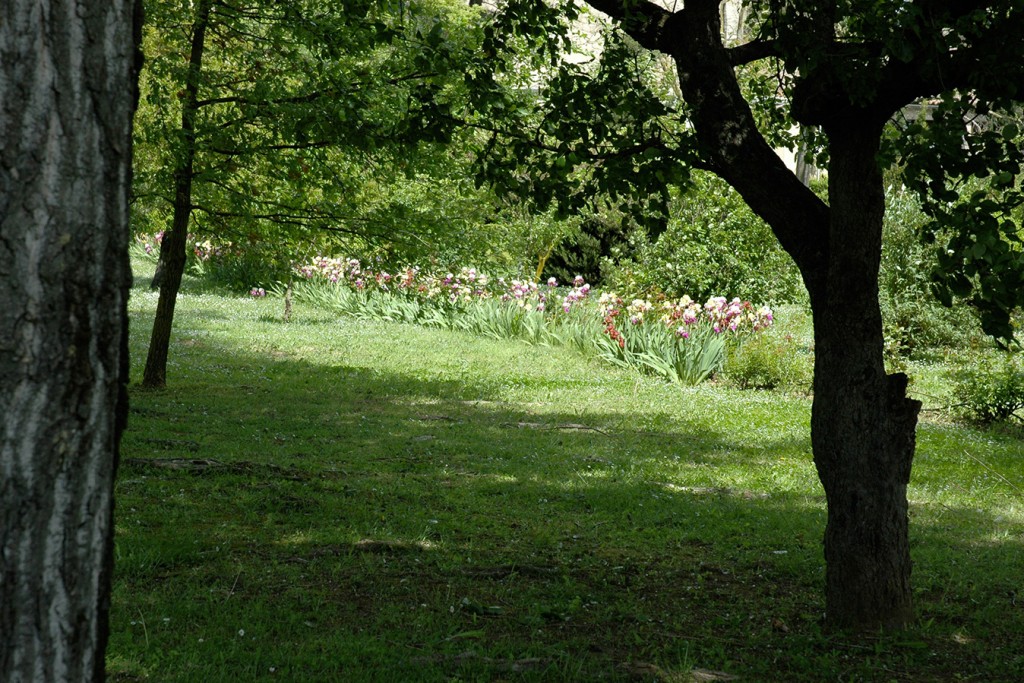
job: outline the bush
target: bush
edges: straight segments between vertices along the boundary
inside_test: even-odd
[[[621,257],[629,251],[629,233],[638,229],[630,220],[624,220],[623,214],[617,210],[605,207],[598,211],[589,212],[581,217],[580,230],[573,240],[568,240],[558,245],[546,265],[544,276],[554,276],[560,281],[569,282],[577,275],[582,275],[587,281],[596,286],[602,286],[604,274],[601,265]]]
[[[1012,418],[1024,420],[1024,369],[1024,365],[1015,354],[1005,354],[999,362],[989,357],[971,367],[962,367],[953,372],[954,394],[957,401],[956,410],[964,418],[985,424],[1008,421]]]
[[[781,247],[769,227],[752,212],[739,195],[723,181],[709,174],[694,173],[694,188],[672,199],[667,229],[653,242],[644,233],[634,232],[630,237],[629,257],[607,267],[606,287],[627,296],[648,296],[661,293],[673,299],[687,294],[701,301],[720,293],[774,304],[801,301],[805,296],[797,267]]]
[[[961,303],[951,309],[943,306],[934,297],[931,290],[931,272],[938,266],[934,247],[923,245],[920,238],[920,230],[926,219],[916,198],[902,189],[893,189],[887,193],[882,257],[879,283],[881,304],[888,354],[892,356],[913,357],[930,348],[955,346],[963,343],[976,323],[967,304]]]
[[[234,291],[247,291],[254,286],[269,287],[276,282],[287,279],[290,267],[287,257],[280,251],[268,245],[260,244],[249,245],[244,248],[233,246],[217,247],[209,241],[190,244],[190,256],[189,265],[192,273],[205,279],[208,283]]]
[[[787,389],[797,391],[809,391],[813,374],[813,356],[810,350],[797,343],[790,335],[780,336],[770,333],[748,337],[730,349],[726,359],[723,374],[727,382],[741,389]]]

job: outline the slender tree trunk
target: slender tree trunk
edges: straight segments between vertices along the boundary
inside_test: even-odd
[[[886,376],[883,363],[883,327],[878,301],[878,276],[884,207],[883,182],[876,158],[882,127],[849,127],[831,131],[829,190],[831,203],[830,254],[825,285],[811,292],[816,345],[812,440],[815,463],[826,494],[829,515],[825,535],[827,627],[834,629],[868,629],[906,626],[913,618],[906,490],[915,446],[915,429],[920,403],[906,398],[906,375]]]
[[[6,683],[103,681],[113,551],[113,483],[127,410],[127,300],[130,283],[128,205],[131,175],[131,122],[135,104],[140,8],[134,0],[5,0],[0,5],[0,225],[0,679]]]
[[[211,0],[201,0],[197,8],[191,43],[188,73],[182,107],[182,150],[174,173],[175,197],[171,229],[165,232],[161,245],[158,267],[159,296],[143,378],[143,385],[150,388],[160,388],[166,385],[166,370],[175,306],[186,262],[188,229],[192,210],[192,187],[196,149],[195,125],[198,108],[198,94],[206,32],[212,5]]]

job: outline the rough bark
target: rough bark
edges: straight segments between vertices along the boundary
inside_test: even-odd
[[[166,386],[166,371],[175,307],[186,263],[187,251],[187,237],[192,208],[192,186],[194,174],[194,162],[197,149],[195,127],[198,108],[198,95],[206,31],[209,22],[212,4],[211,0],[202,0],[197,7],[191,42],[188,74],[182,106],[182,135],[183,147],[174,173],[175,191],[172,224],[161,242],[160,257],[154,284],[158,284],[160,292],[143,377],[143,385],[150,388],[159,388]]]
[[[131,173],[131,121],[135,103],[139,9],[134,0],[95,1],[5,0],[0,9],[0,204],[0,679],[6,682],[103,681],[113,540],[113,483],[127,408],[127,300],[130,277],[128,258],[128,202]]]
[[[831,629],[903,627],[913,620],[906,492],[915,445],[915,429],[920,403],[906,398],[907,377],[903,375],[886,376],[883,363],[883,327],[878,301],[878,280],[884,207],[883,181],[876,158],[882,125],[846,123],[830,131],[829,197],[831,202],[830,257],[825,287],[812,293],[816,356],[812,424],[812,443],[816,467],[827,497],[828,515],[825,537],[827,623]]]

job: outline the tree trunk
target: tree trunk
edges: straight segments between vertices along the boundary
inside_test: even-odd
[[[149,388],[160,388],[166,386],[166,370],[175,306],[187,258],[187,238],[192,206],[192,187],[196,149],[195,123],[198,110],[198,94],[205,43],[205,35],[211,12],[212,0],[202,0],[197,7],[191,42],[190,55],[182,108],[182,137],[184,148],[181,152],[179,164],[174,172],[175,198],[171,230],[166,231],[161,244],[160,257],[154,282],[159,284],[160,291],[143,378],[143,385]]]
[[[906,626],[913,618],[906,490],[915,446],[915,429],[920,403],[906,398],[906,375],[886,376],[883,363],[883,330],[878,298],[878,280],[885,192],[876,157],[882,126],[850,126],[830,131],[829,191],[831,210],[829,262],[824,286],[811,291],[816,349],[812,434],[814,460],[826,494],[829,515],[825,535],[826,583],[826,623],[830,629],[871,629]]]
[[[885,116],[847,116],[851,105],[836,106],[836,119],[826,131],[832,141],[828,208],[787,169],[758,132],[722,43],[716,3],[686,3],[683,10],[666,19],[678,42],[673,53],[700,147],[708,157],[709,167],[730,183],[768,224],[799,267],[811,299],[816,341],[815,394],[812,415],[812,443],[816,466],[826,494],[829,515],[825,535],[826,585],[826,621],[829,628],[871,629],[907,624],[912,618],[906,492],[914,446],[914,432],[919,403],[905,399],[906,377],[886,377],[883,362],[883,331],[878,299],[878,283],[884,203],[883,183],[876,156]]]
[[[7,682],[103,681],[113,553],[113,483],[127,410],[127,300],[130,283],[128,201],[131,177],[131,122],[135,104],[140,8],[134,0],[62,2],[55,0],[5,0],[0,7],[0,151],[0,680]]]
[[[825,535],[826,583],[826,622],[830,628],[871,629],[906,625],[912,618],[906,491],[912,460],[919,403],[905,397],[907,379],[904,375],[885,376],[883,360],[883,332],[878,296],[884,192],[877,157],[883,124],[904,103],[896,92],[878,93],[858,110],[855,101],[866,97],[845,92],[842,79],[827,80],[794,91],[791,112],[801,124],[821,126],[830,139],[829,207],[819,200],[781,161],[759,131],[736,77],[734,65],[752,57],[729,52],[723,44],[718,1],[684,2],[679,9],[662,9],[658,3],[627,3],[614,0],[586,0],[593,8],[613,14],[636,41],[649,49],[668,52],[676,62],[680,87],[703,166],[726,180],[767,224],[798,266],[810,296],[816,337],[815,395],[812,413],[812,442],[816,466],[826,494],[829,516]],[[812,34],[824,44],[834,40],[835,14],[826,8],[813,18]],[[751,41],[755,53],[773,41]]]

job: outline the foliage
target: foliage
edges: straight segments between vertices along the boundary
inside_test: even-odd
[[[965,341],[971,327],[976,324],[967,302],[960,300],[951,301],[951,309],[941,305],[932,294],[932,274],[938,265],[934,249],[922,243],[921,234],[927,220],[915,195],[900,188],[891,187],[887,195],[879,289],[888,352],[891,356],[913,357],[935,347],[951,347]]]
[[[136,128],[134,221],[138,232],[153,233],[164,229],[168,211],[184,179],[191,185],[191,230],[196,239],[234,248],[225,258],[226,280],[233,281],[268,255],[280,262],[344,244],[375,245],[385,251],[397,248],[441,251],[459,244],[467,224],[478,225],[492,201],[472,186],[453,161],[467,157],[461,143],[448,147],[453,138],[452,125],[440,116],[462,78],[458,58],[480,39],[470,24],[476,12],[457,2],[425,0],[395,6],[378,3],[257,2],[242,6],[229,2],[180,3],[152,0],[146,3],[145,52],[147,56]],[[205,27],[201,68],[189,66],[189,53],[200,25]],[[178,164],[189,145],[195,148],[194,168],[186,170]],[[192,78],[197,89],[195,103],[186,98],[186,83]],[[184,129],[183,108],[190,106],[191,130]],[[281,270],[278,264],[259,281]]]
[[[687,132],[664,98],[669,97],[671,74],[656,57],[642,51],[616,31],[603,30],[591,20],[588,31],[572,24],[581,17],[581,10],[571,2],[547,3],[506,3],[485,28],[482,52],[486,56],[467,71],[468,97],[464,114],[468,122],[491,132],[476,165],[480,177],[504,195],[513,196],[546,210],[554,202],[562,215],[577,214],[595,199],[608,202],[635,220],[662,230],[669,185],[685,183],[688,168],[679,161],[685,157]],[[563,59],[564,54],[575,49],[582,59]]]
[[[989,356],[980,362],[958,368],[951,374],[954,384],[953,396],[958,400],[957,411],[968,419],[983,423],[1003,422],[1013,419],[1024,422],[1024,366],[1019,353],[1013,354],[1003,352],[998,361]]]
[[[724,290],[746,299],[768,300],[774,304],[794,302],[805,296],[798,271],[769,228],[724,181],[706,173],[694,172],[691,178],[693,185],[684,192],[674,191],[670,202],[667,227],[654,241],[638,230],[631,235],[631,254],[607,268],[609,287],[638,294],[661,292],[670,297],[678,297],[688,293],[702,300]]]
[[[924,227],[924,241],[933,245],[938,259],[932,274],[935,295],[949,307],[955,298],[966,299],[978,311],[984,332],[1006,341],[1013,338],[1012,316],[1024,305],[1024,228],[1020,218],[1024,199],[1020,184],[1024,154],[1024,138],[1019,106],[1012,101],[1019,96],[1017,82],[993,75],[989,81],[968,92],[947,92],[934,110],[931,121],[915,120],[897,142],[897,147],[914,146],[906,154],[906,175],[909,185],[922,197],[923,207],[930,220]],[[979,31],[977,24],[967,30]]]
[[[729,347],[722,374],[727,382],[741,389],[763,389],[767,390],[782,389],[806,393],[810,391],[813,368],[813,357],[806,348],[797,343],[791,335],[765,334],[754,336]]]

